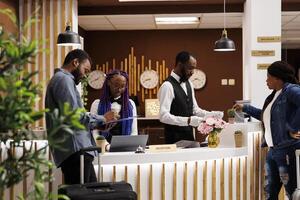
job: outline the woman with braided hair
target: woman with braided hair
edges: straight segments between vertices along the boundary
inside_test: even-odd
[[[101,97],[92,103],[90,112],[96,114],[105,113],[111,110],[118,113],[121,119],[134,117],[137,115],[135,103],[129,98],[128,85],[128,77],[127,73],[119,70],[114,70],[106,75],[105,81],[103,85],[103,91]],[[110,144],[111,139],[113,135],[137,135],[137,119],[133,118],[133,119],[126,120],[119,122],[113,127],[107,131],[102,131],[102,134],[106,139]]]

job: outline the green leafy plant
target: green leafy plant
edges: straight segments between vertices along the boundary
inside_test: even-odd
[[[49,171],[54,165],[48,159],[46,152],[48,145],[47,143],[43,146],[36,149],[32,139],[37,138],[31,128],[34,122],[41,119],[48,110],[35,110],[35,105],[42,90],[42,86],[32,82],[32,79],[38,72],[26,73],[23,66],[28,63],[33,63],[34,57],[40,52],[37,44],[42,43],[35,40],[29,41],[22,34],[35,20],[31,19],[19,26],[15,16],[12,11],[5,9],[0,11],[8,16],[20,29],[16,35],[10,34],[4,34],[5,30],[0,27],[0,122],[0,140],[1,142],[0,155],[4,155],[0,163],[0,199],[3,199],[5,189],[9,188],[19,183],[30,173],[27,172],[33,172],[32,189],[26,194],[19,194],[18,199],[33,199],[37,200],[50,199],[56,199],[57,195],[47,193],[45,189],[45,183],[54,180]],[[72,129],[81,129],[85,128],[79,122],[82,113],[82,109],[72,110],[68,104],[64,104],[59,108],[48,114],[52,117],[55,124],[55,128],[47,131],[49,134],[48,143],[54,146],[61,146],[61,143],[54,143],[53,137],[57,135],[59,131],[63,131],[69,134],[73,133]],[[22,155],[15,154],[15,150],[22,150]],[[68,199],[62,196],[60,198]]]
[[[227,114],[228,118],[234,118],[235,116],[235,110],[232,108],[227,110]]]
[[[81,85],[82,93],[81,97],[83,100],[83,105],[86,106],[87,104],[87,98],[88,92],[87,88],[88,84],[88,78],[86,75],[81,81]]]
[[[237,130],[233,133],[236,134],[242,134],[242,131],[241,130]]]

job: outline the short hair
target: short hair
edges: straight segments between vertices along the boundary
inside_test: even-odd
[[[85,60],[88,59],[91,65],[92,65],[91,59],[87,52],[86,52],[83,50],[79,49],[75,49],[75,50],[70,51],[67,55],[64,60],[63,66],[65,66],[71,63],[74,59],[78,59],[79,61],[79,63],[81,63]]]
[[[294,84],[298,82],[295,76],[295,71],[293,67],[287,63],[283,61],[275,61],[277,62],[273,62],[268,68],[268,73],[272,76],[276,77],[280,79],[285,83],[287,82],[290,83],[294,83]]]
[[[191,56],[192,56],[189,52],[185,51],[182,51],[178,53],[176,57],[176,60],[175,65],[177,65],[179,63],[185,64],[189,62],[187,61],[189,61]]]

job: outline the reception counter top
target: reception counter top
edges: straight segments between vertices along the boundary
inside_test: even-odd
[[[154,153],[146,151],[145,153],[123,152],[112,152],[114,153],[107,152],[101,156],[101,163],[105,165],[106,164],[115,164],[146,163],[165,162],[188,161],[202,160],[217,159],[232,157],[244,156],[248,154],[247,143],[248,139],[247,135],[252,132],[260,131],[260,123],[252,122],[250,123],[243,123],[229,124],[219,135],[220,139],[220,143],[218,148],[211,148],[205,147],[189,149],[178,149],[172,152],[164,152]],[[243,147],[239,148],[235,148],[234,133],[237,130],[241,130],[243,133]]]
[[[125,152],[116,153],[118,152],[108,153],[101,155],[101,164],[105,165],[106,164],[116,164],[145,163],[169,162],[186,161],[204,160],[215,159],[220,159],[224,158],[233,157],[243,156],[247,155],[247,147],[237,148],[216,148],[200,147],[202,148],[184,149],[177,149],[176,151],[168,152],[154,152],[156,153],[148,152],[143,153]]]

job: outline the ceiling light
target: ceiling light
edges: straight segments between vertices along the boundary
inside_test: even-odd
[[[64,33],[60,33],[58,36],[57,41],[57,45],[60,46],[77,46],[81,45],[80,40],[80,36],[76,33],[71,31],[71,28],[70,23],[67,23],[67,25]]]
[[[199,17],[155,17],[155,20],[156,24],[196,24],[200,22]]]
[[[235,45],[233,41],[227,37],[226,25],[225,4],[225,0],[224,1],[224,18],[223,16],[224,24],[224,30],[222,31],[222,35],[220,39],[215,42],[215,46],[214,51],[235,51],[236,49],[235,50]]]
[[[149,1],[147,2],[156,1],[189,1],[187,0],[119,0],[119,2],[146,2]]]

